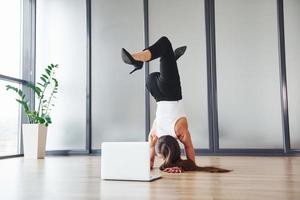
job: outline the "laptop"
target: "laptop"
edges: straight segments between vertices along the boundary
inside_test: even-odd
[[[104,180],[117,180],[140,181],[144,181],[149,182],[161,178],[161,175],[150,175],[150,146],[148,142],[103,142],[101,149],[101,178]]]

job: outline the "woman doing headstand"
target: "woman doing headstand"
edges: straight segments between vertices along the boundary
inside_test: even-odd
[[[170,148],[170,145],[174,145],[174,140],[178,139],[183,143],[185,150],[188,162],[195,165],[195,154],[193,145],[188,128],[187,120],[182,100],[181,84],[176,61],[179,57],[183,55],[186,49],[186,46],[177,48],[174,53],[171,43],[167,37],[163,36],[151,46],[145,49],[141,52],[130,54],[124,49],[122,49],[122,58],[125,63],[135,66],[134,70],[130,72],[130,74],[137,70],[142,68],[144,62],[150,61],[160,57],[160,72],[154,72],[149,75],[146,82],[146,86],[148,90],[155,99],[157,103],[156,117],[149,135],[151,168],[153,168],[155,157],[155,146],[156,144],[157,154],[162,156],[165,162],[159,169],[169,172],[177,173],[183,170],[187,171],[188,168],[178,165],[178,159],[171,162],[167,157],[179,152],[174,152],[174,148]],[[219,172],[224,172],[223,168],[219,170],[215,170],[219,168],[203,168],[202,171]],[[176,139],[173,140],[160,138],[170,138],[165,136],[171,136]],[[188,163],[186,162],[180,162],[183,163]]]

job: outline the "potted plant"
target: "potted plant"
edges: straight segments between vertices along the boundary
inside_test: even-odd
[[[55,94],[58,92],[58,82],[55,76],[55,71],[58,66],[51,64],[45,68],[45,73],[41,75],[40,79],[41,81],[36,83],[37,85],[30,83],[26,84],[26,86],[33,90],[38,100],[38,107],[36,111],[36,109],[30,110],[27,99],[25,95],[21,89],[14,87],[10,85],[6,85],[6,90],[12,90],[16,92],[18,96],[17,102],[21,104],[28,118],[29,124],[22,124],[23,136],[24,156],[28,158],[34,158],[43,159],[45,155],[45,151],[47,134],[47,129],[48,125],[52,123],[50,115],[51,108],[55,105],[51,103],[54,98],[56,98]]]

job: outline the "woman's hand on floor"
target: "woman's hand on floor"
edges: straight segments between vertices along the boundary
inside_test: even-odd
[[[182,173],[183,172],[181,168],[177,167],[169,167],[171,168],[166,168],[162,171],[169,173]]]

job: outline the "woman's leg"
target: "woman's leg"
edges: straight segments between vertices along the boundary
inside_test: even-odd
[[[152,45],[145,49],[145,50],[149,50],[151,53],[150,61],[155,59],[157,58],[161,58],[161,59],[165,58],[170,59],[174,59],[175,62],[175,58],[173,50],[171,43],[167,37],[163,36]]]
[[[152,56],[150,51],[149,50],[145,50],[145,51],[133,53],[132,56],[135,60],[140,61],[146,62],[147,61],[151,60],[151,58]],[[182,46],[178,48],[174,51],[175,60],[177,60],[184,54],[186,50],[186,46]]]
[[[156,42],[152,45],[145,49],[141,52],[137,52],[132,54],[132,56],[135,60],[142,61],[150,61],[160,57],[171,57],[169,58],[170,60],[173,54],[174,56],[174,54],[171,43],[170,42],[167,37],[163,36]],[[174,58],[175,60],[175,57]]]
[[[178,72],[177,65],[171,42],[169,40],[167,37],[163,36],[157,41],[152,45],[145,49],[141,52],[139,52],[132,54],[133,58],[140,61],[150,61],[155,59],[160,58],[160,67],[161,77],[166,80],[180,81],[179,80],[179,76]]]

